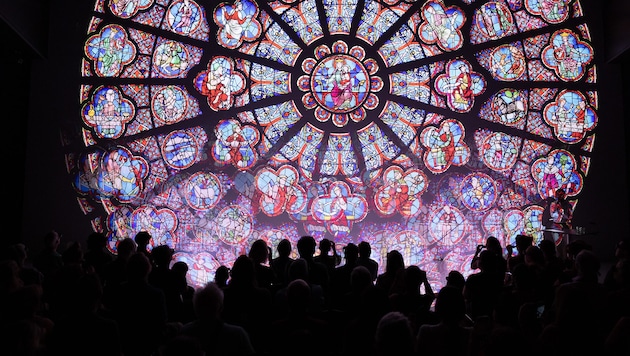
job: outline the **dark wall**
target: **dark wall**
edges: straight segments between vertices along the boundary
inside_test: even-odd
[[[630,1],[626,0],[608,0],[602,1],[603,5],[604,31],[605,36],[604,45],[606,56],[606,60],[609,62],[623,63],[622,62],[628,63],[628,53],[630,50],[630,24]]]
[[[82,0],[66,0],[53,3],[45,18],[50,24],[43,32],[47,45],[45,49],[46,58],[33,58],[30,75],[30,90],[27,96],[29,103],[25,156],[25,175],[23,191],[23,209],[21,219],[21,238],[35,249],[41,246],[42,238],[47,231],[55,229],[64,235],[62,243],[74,240],[83,241],[92,230],[90,224],[81,211],[65,167],[64,155],[59,132],[60,127],[67,122],[80,120],[79,104],[80,70],[82,51],[82,42],[85,38],[89,11],[95,2]]]
[[[20,43],[13,43],[14,46],[26,48],[34,54],[40,57],[45,57],[47,48],[47,33],[49,24],[48,20],[49,8],[49,1],[43,0],[21,0],[19,1],[4,1],[0,2],[0,18],[4,24],[1,24],[12,31],[9,33],[2,33],[10,40],[17,39]]]
[[[5,190],[5,201],[9,206],[4,209],[3,214],[8,233],[0,242],[0,246],[16,242],[21,239],[21,226],[23,203],[22,187],[25,176],[25,156],[29,107],[30,75],[32,61],[37,58],[42,58],[45,41],[45,30],[47,26],[43,20],[43,16],[47,16],[47,12],[37,7],[32,7],[32,21],[26,21],[26,10],[21,2],[1,2],[0,7],[0,46],[2,53],[0,57],[0,65],[3,69],[1,73],[0,100],[4,125],[4,133],[6,142],[3,169],[6,173],[4,182],[9,188]]]
[[[630,43],[629,31],[617,33],[620,28],[630,29],[630,18],[624,9],[628,9],[628,0],[597,1],[599,0],[581,1],[590,26],[592,38],[596,48],[596,61],[598,73],[599,93],[598,124],[590,172],[585,179],[585,188],[579,199],[574,218],[574,224],[586,227],[593,234],[582,237],[593,246],[603,260],[611,260],[614,256],[616,242],[622,238],[630,236],[630,223],[628,171],[630,159],[628,141],[630,137],[625,123],[629,118],[630,105],[623,105],[629,100],[630,80],[628,74],[630,67],[627,54]]]
[[[23,143],[23,175],[17,174],[18,179],[23,178],[23,189],[19,181],[11,191],[22,198],[9,201],[24,202],[9,218],[16,227],[15,236],[33,246],[38,247],[43,236],[50,228],[64,233],[64,240],[83,240],[91,231],[90,225],[80,209],[65,168],[64,153],[58,132],[60,126],[80,120],[79,104],[80,68],[83,42],[85,38],[89,11],[95,2],[88,0],[66,0],[55,2],[44,19],[49,19],[49,27],[41,30],[46,49],[34,50],[30,70],[16,71],[16,102],[27,103],[28,110],[16,110],[15,117],[28,122],[23,131],[17,131],[12,139]],[[595,44],[605,44],[606,51],[599,51],[597,58],[600,88],[599,126],[590,173],[586,178],[585,188],[575,212],[575,223],[597,233],[586,237],[604,259],[612,258],[615,242],[622,236],[628,236],[629,221],[627,171],[627,136],[624,123],[629,117],[623,104],[628,98],[628,67],[620,55],[630,39],[628,30],[617,36],[605,32],[616,31],[617,27],[606,18],[607,27],[604,31],[602,5],[606,3],[593,0],[584,2],[585,13],[589,15]],[[23,39],[22,46],[27,48],[37,41],[24,39],[33,37],[32,32],[18,37]],[[630,26],[621,15],[621,26]],[[20,6],[27,6],[29,2],[15,1]],[[22,159],[15,158],[18,167]],[[625,4],[628,0],[614,0]],[[39,56],[37,52],[44,52],[46,56]]]

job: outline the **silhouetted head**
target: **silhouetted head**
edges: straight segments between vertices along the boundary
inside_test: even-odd
[[[556,256],[556,247],[555,243],[551,240],[543,240],[539,242],[539,247],[546,259]]]
[[[461,291],[464,287],[465,283],[465,278],[462,273],[456,270],[451,270],[447,276],[446,279],[447,281],[446,286],[457,288]]]
[[[201,320],[218,320],[223,309],[224,294],[220,287],[216,284],[212,282],[208,283],[202,288],[195,291],[192,302],[193,302],[193,308],[196,316]]]
[[[256,264],[262,264],[267,262],[269,254],[269,248],[266,242],[262,239],[258,239],[253,242],[248,255],[253,261]]]
[[[50,230],[44,237],[44,244],[46,249],[53,250],[57,250],[60,244],[61,238],[61,234],[53,230]]]
[[[630,287],[630,259],[621,259],[615,263],[616,268],[614,274],[614,278],[618,286],[622,288],[626,288]]]
[[[135,235],[134,240],[138,246],[142,247],[146,247],[149,243],[152,237],[150,233],[147,231],[140,231]]]
[[[152,249],[151,255],[153,262],[156,266],[169,268],[172,259],[174,254],[174,250],[170,246],[166,245],[159,245]]]
[[[302,258],[299,258],[289,264],[287,272],[287,277],[289,281],[300,279],[308,280],[309,274],[308,264],[306,260]]]
[[[400,269],[401,269],[405,268],[404,261],[402,254],[397,250],[393,250],[389,252],[388,251],[386,262],[386,269],[385,267],[386,272],[390,273],[394,273]]]
[[[286,293],[287,293],[287,302],[290,310],[295,313],[302,314],[306,312],[309,306],[311,299],[311,290],[309,284],[305,280],[301,279],[295,279],[289,283]]]
[[[87,249],[90,250],[97,250],[105,248],[107,244],[107,239],[106,235],[100,232],[94,232],[89,235],[88,234],[87,243]]]
[[[188,271],[189,271],[189,267],[187,263],[183,261],[178,261],[172,264],[171,270],[177,274],[177,275],[185,277]]]
[[[38,314],[42,304],[42,299],[44,291],[41,285],[35,284],[21,286],[8,295],[5,295],[3,302],[10,306],[5,312],[10,315],[10,318],[15,320],[24,319],[32,319]]]
[[[362,291],[373,285],[372,277],[369,270],[364,266],[357,266],[352,269],[350,276],[351,288],[355,291]]]
[[[347,263],[353,264],[357,261],[359,254],[358,246],[353,243],[349,243],[343,248],[345,258]]]
[[[0,293],[5,294],[15,290],[22,286],[23,286],[23,282],[19,275],[20,268],[15,260],[5,259],[0,261]]]
[[[524,291],[530,291],[535,286],[536,278],[535,270],[526,264],[520,263],[515,266],[513,272],[513,283],[519,290]]]
[[[486,249],[487,250],[482,250],[479,255],[478,266],[482,271],[484,270],[488,270],[493,268],[495,264],[496,255],[491,251]]]
[[[528,247],[525,251],[525,263],[529,265],[533,265],[542,266],[545,264],[545,259],[544,255],[542,251],[538,246],[533,245]]]
[[[359,252],[359,256],[362,258],[369,258],[371,255],[371,246],[369,242],[365,241],[361,241],[358,245]]]
[[[515,241],[515,245],[519,253],[524,253],[528,247],[532,246],[533,242],[533,238],[530,236],[520,234],[516,236]]]
[[[426,272],[421,270],[418,266],[414,265],[410,265],[405,269],[404,280],[407,289],[414,291],[419,291],[419,288],[423,281],[426,277]]]
[[[126,267],[127,277],[128,280],[138,281],[139,280],[146,280],[152,268],[151,263],[146,255],[142,253],[135,253],[130,257]]]
[[[290,255],[291,251],[292,248],[291,243],[288,239],[282,239],[278,244],[277,249],[279,257],[280,256],[287,257]]]
[[[84,254],[80,243],[75,241],[65,250],[63,251],[62,256],[63,261],[65,265],[73,265],[71,264],[77,265],[81,264],[85,261],[83,260]]]
[[[466,311],[465,300],[461,290],[450,286],[444,286],[439,292],[436,298],[435,311],[438,316],[446,323],[454,324],[458,323],[464,318]]]
[[[323,238],[319,243],[319,250],[320,250],[322,255],[326,255],[327,254],[331,251],[332,247],[332,241],[326,238]]]
[[[615,251],[615,258],[620,259],[625,258],[629,258],[630,256],[630,239],[623,239],[617,243]]]
[[[305,235],[298,240],[297,247],[298,252],[301,258],[312,259],[314,252],[315,254],[316,243],[315,239],[311,236]]]
[[[402,313],[395,311],[386,314],[379,320],[375,335],[375,350],[377,355],[390,355],[409,356],[413,355],[414,345],[415,340],[409,319]]]
[[[88,311],[93,312],[97,311],[99,307],[101,299],[103,295],[103,290],[101,282],[96,273],[87,273],[80,277],[75,288],[75,293],[71,293],[71,298],[75,299],[72,305],[76,308],[69,308],[79,313]]]
[[[592,277],[597,278],[599,272],[600,266],[600,261],[596,254],[592,250],[584,249],[577,254],[575,261],[575,265],[578,275],[579,276],[591,278]]]
[[[230,276],[230,271],[228,267],[224,265],[220,265],[217,269],[215,273],[215,282],[221,287],[227,286],[227,282]]]
[[[501,254],[502,252],[502,247],[499,240],[496,237],[492,236],[488,236],[486,240],[486,249],[491,251],[497,254]]]
[[[121,258],[119,257],[127,258],[136,252],[137,248],[137,244],[136,243],[133,239],[129,238],[124,238],[117,243],[116,249],[118,257]]]
[[[27,250],[26,246],[22,243],[16,243],[7,247],[7,248],[3,253],[2,259],[10,259],[16,261],[19,266],[22,267],[26,261],[28,257]]]
[[[587,243],[583,240],[576,240],[567,244],[566,248],[567,252],[567,257],[571,259],[575,259],[579,252],[583,250],[591,250],[592,246]]]
[[[255,270],[254,263],[252,259],[245,255],[240,255],[235,261],[232,268],[231,275],[231,285],[249,286],[254,285],[255,281]]]

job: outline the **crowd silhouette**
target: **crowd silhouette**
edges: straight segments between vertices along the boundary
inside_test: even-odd
[[[189,284],[187,263],[174,260],[174,250],[165,245],[150,248],[151,235],[145,232],[118,242],[116,256],[107,251],[105,235],[96,232],[87,237],[86,249],[77,241],[65,242],[59,233],[52,231],[43,237],[44,248],[30,255],[27,247],[20,243],[4,247],[0,259],[0,340],[3,354],[28,356],[73,355],[159,356],[182,355],[254,355],[258,356],[309,355],[317,356],[382,355],[418,356],[431,355],[479,356],[494,355],[629,355],[630,347],[630,239],[617,243],[613,265],[604,268],[592,246],[580,240],[567,244],[566,256],[558,256],[554,242],[543,240],[537,246],[530,236],[518,235],[515,248],[502,246],[492,235],[476,251],[471,264],[473,272],[466,277],[458,270],[449,271],[443,287],[435,291],[420,266],[406,265],[399,250],[388,251],[383,272],[379,274],[378,263],[370,258],[371,245],[365,241],[338,246],[326,238],[318,242],[311,236],[302,236],[294,247],[288,239],[270,247],[263,239],[253,242],[247,254],[239,255],[232,265],[218,267],[213,280],[195,288]],[[279,253],[272,258],[273,248]]]

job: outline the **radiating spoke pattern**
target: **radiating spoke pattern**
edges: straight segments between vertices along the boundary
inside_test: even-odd
[[[108,233],[112,252],[119,240],[144,230],[153,235],[152,246],[167,244],[176,249],[176,260],[188,262],[190,283],[198,286],[210,280],[219,264],[229,265],[257,239],[264,239],[274,248],[282,238],[295,244],[301,235],[333,239],[339,247],[349,242],[370,241],[374,257],[383,268],[387,251],[400,250],[407,264],[420,265],[438,287],[452,268],[467,274],[474,249],[490,234],[511,245],[517,234],[530,234],[540,241],[546,217],[546,200],[561,186],[575,206],[589,170],[598,120],[597,78],[590,32],[579,0],[414,1],[410,0],[230,0],[208,7],[209,2],[186,0],[97,0],[86,32],[82,68],[80,135],[67,135],[67,164],[81,206],[94,229]]]

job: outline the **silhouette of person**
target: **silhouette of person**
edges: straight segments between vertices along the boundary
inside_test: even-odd
[[[249,256],[254,263],[257,285],[264,288],[269,289],[272,293],[277,283],[277,278],[275,272],[267,263],[270,258],[270,250],[265,240],[259,239],[253,242],[249,252]]]
[[[378,276],[378,272],[379,266],[378,262],[370,258],[372,252],[370,243],[366,241],[362,241],[358,244],[358,248],[359,256],[358,254],[357,264],[366,267],[370,272],[373,281],[375,281]]]
[[[257,286],[254,262],[246,255],[240,255],[235,261],[232,267],[230,283],[223,289],[224,295],[224,307],[222,313],[222,318],[225,322],[243,327],[248,333],[251,339],[252,344],[257,353],[263,353],[267,351],[269,340],[269,330],[268,325],[271,317],[272,301],[272,296],[269,289]]]
[[[517,254],[509,257],[507,261],[508,269],[512,274],[515,267],[520,264],[525,263],[525,252],[527,248],[533,245],[533,239],[531,236],[519,234],[515,239],[515,245],[517,252]]]
[[[465,278],[462,273],[456,270],[451,270],[447,276],[446,279],[446,286],[457,288],[462,292],[465,285]]]
[[[50,278],[50,276],[59,270],[63,265],[63,259],[58,249],[60,245],[62,235],[57,232],[58,231],[50,230],[44,237],[44,247],[39,253],[34,256],[33,263],[34,267],[38,269],[44,276],[44,278]]]
[[[461,292],[457,287],[445,286],[439,292],[436,299],[435,308],[435,312],[439,320],[438,324],[425,324],[420,326],[416,339],[416,350],[419,355],[426,355],[431,356],[446,355],[461,356],[468,355],[470,334],[471,336],[472,327],[463,326],[466,313],[465,299]]]
[[[414,355],[414,337],[411,325],[407,317],[402,313],[396,311],[392,311],[383,316],[378,323],[374,339],[374,354],[378,356],[386,356],[390,355],[405,356],[410,356]]]
[[[292,249],[291,242],[287,239],[283,239],[278,243],[277,247],[278,256],[272,260],[270,264],[275,273],[278,280],[279,288],[285,287],[288,283],[287,278],[287,273],[288,267],[293,261],[291,254]]]
[[[467,312],[470,317],[474,320],[483,316],[491,317],[493,313],[498,297],[502,290],[504,282],[504,273],[497,269],[496,259],[493,253],[489,250],[482,250],[479,256],[479,266],[480,272],[469,275],[466,281],[463,293],[466,300]]]
[[[496,237],[492,236],[488,236],[486,239],[486,244],[477,246],[477,249],[473,258],[471,262],[471,269],[478,269],[479,260],[479,256],[480,252],[484,249],[490,252],[493,260],[492,262],[497,270],[498,273],[504,273],[507,269],[507,261],[503,255],[503,251],[500,242]]]
[[[206,355],[253,355],[255,352],[250,340],[249,334],[243,327],[228,323],[222,320],[221,315],[224,303],[224,294],[222,289],[214,283],[210,282],[204,287],[196,291],[193,297],[193,308],[197,319],[183,325],[178,334],[191,337],[198,341]]]
[[[230,277],[230,270],[227,266],[223,265],[222,265],[217,268],[217,269],[215,273],[214,283],[218,285],[219,287],[223,289],[224,288],[228,285],[228,281]]]
[[[556,244],[559,255],[564,256],[566,252],[566,246],[568,243],[569,231],[572,227],[573,208],[570,202],[566,198],[565,189],[559,188],[555,192],[554,196],[555,198],[549,205],[549,212],[551,220],[551,229],[565,231],[563,232],[553,232],[551,235]]]
[[[310,308],[311,304],[311,289],[309,284],[303,279],[296,279],[291,281],[286,289],[286,300],[288,307],[288,314],[283,318],[273,321],[270,326],[272,331],[271,334],[273,338],[272,343],[271,351],[273,355],[293,355],[297,353],[301,355],[320,355],[325,354],[327,345],[326,341],[330,339],[330,335],[328,331],[328,323],[314,315]]]
[[[388,252],[386,262],[385,271],[377,277],[375,285],[389,295],[397,290],[398,285],[397,282],[402,280],[405,268],[403,256],[398,250],[393,250]]]
[[[630,239],[626,238],[617,242],[614,253],[614,262],[605,273],[604,279],[603,283],[606,288],[611,291],[617,290],[621,287],[615,276],[618,272],[617,263],[618,262],[625,259],[630,259]]]
[[[343,297],[350,292],[352,287],[351,280],[351,275],[355,267],[357,267],[358,253],[358,247],[353,243],[349,243],[343,248],[345,257],[345,264],[342,265],[336,268],[331,276],[331,302],[336,305],[343,301]]]
[[[151,255],[150,249],[149,248],[152,237],[150,233],[147,231],[139,231],[134,237],[134,241],[136,242],[137,246],[136,248],[137,252],[142,253],[146,255],[150,261],[152,260]]]
[[[101,282],[97,274],[93,273],[88,273],[79,278],[76,284],[72,286],[72,293],[68,293],[73,307],[62,317],[57,319],[52,333],[47,343],[51,354],[76,355],[87,355],[118,356],[122,355],[121,337],[119,327],[116,321],[104,315],[101,305],[103,293]]]
[[[577,274],[571,282],[561,284],[556,289],[552,312],[555,317],[552,323],[545,326],[540,336],[540,346],[545,350],[557,354],[584,355],[592,355],[600,353],[603,347],[604,340],[608,331],[604,326],[604,322],[607,292],[604,286],[599,282],[598,277],[600,266],[600,261],[593,251],[585,249],[577,254],[575,264]]]
[[[117,290],[112,309],[114,318],[118,323],[121,334],[122,349],[125,355],[150,356],[156,351],[162,342],[162,338],[165,332],[168,315],[165,297],[162,290],[149,284],[148,278],[152,265],[145,253],[138,252],[129,257],[126,272],[127,280],[121,284]]]
[[[127,262],[132,255],[136,253],[137,244],[135,242],[132,238],[124,238],[118,242],[116,248],[117,254],[114,260],[106,264],[103,268],[103,278],[102,282],[103,286],[103,304],[108,308],[110,308],[115,298],[119,287],[126,279],[126,274]]]
[[[102,281],[104,278],[104,266],[114,260],[114,256],[107,249],[107,236],[100,232],[95,232],[88,235],[87,242],[87,250],[84,255],[84,261],[87,266],[91,266]]]
[[[331,276],[336,268],[341,262],[341,256],[337,253],[334,242],[324,237],[319,243],[320,254],[314,257],[314,261],[324,264],[327,268],[329,276]]]
[[[404,288],[401,292],[397,292],[390,295],[390,300],[393,310],[403,313],[409,320],[412,326],[414,333],[418,330],[418,326],[423,324],[430,319],[431,314],[430,309],[432,304],[436,297],[428,280],[426,271],[421,270],[417,265],[411,265],[406,268],[404,274]],[[420,292],[422,287],[425,293]]]
[[[320,285],[328,294],[329,282],[328,268],[323,264],[314,260],[314,256],[316,245],[315,239],[312,236],[306,235],[298,239],[297,248],[299,256],[307,262],[309,274],[307,280],[307,282]]]

